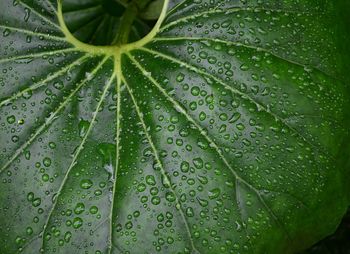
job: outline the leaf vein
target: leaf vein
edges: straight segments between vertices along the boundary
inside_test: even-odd
[[[41,80],[28,87],[21,91],[15,94],[8,98],[3,99],[0,103],[0,108],[5,105],[6,105],[22,96],[26,93],[31,92],[43,86],[48,82],[62,75],[67,71],[73,67],[82,63],[90,56],[86,54],[58,71],[52,74],[47,76],[44,80]]]
[[[255,50],[258,52],[264,52],[288,63],[302,67],[305,69],[310,67],[315,70],[332,79],[337,80],[339,80],[326,72],[316,67],[310,66],[306,66],[308,65],[299,62],[288,59],[276,53],[274,53],[270,50],[262,47],[258,47],[253,45],[246,44],[238,42],[222,40],[222,39],[213,38],[205,37],[160,37],[158,38],[154,38],[153,41],[173,41],[184,40],[201,41],[205,41],[225,44],[225,45],[229,46],[233,46],[242,47],[250,49]]]
[[[65,49],[61,49],[44,52],[32,53],[24,55],[19,55],[6,58],[0,58],[0,63],[6,63],[6,62],[19,60],[27,58],[36,58],[45,56],[49,55],[53,55],[59,53],[64,53],[73,51],[77,51],[77,49],[73,48],[63,48]]]
[[[52,9],[57,15],[57,10],[55,6],[52,4],[50,0],[44,0],[48,5],[48,6],[52,8]],[[57,5],[58,3],[58,1],[61,1],[59,0],[57,0]]]
[[[189,20],[204,17],[207,15],[216,14],[222,14],[227,15],[233,13],[242,11],[257,12],[265,11],[270,12],[276,12],[294,14],[309,14],[311,13],[296,12],[291,10],[275,9],[271,9],[259,7],[252,6],[244,7],[240,7],[236,6],[231,8],[225,9],[219,9],[219,6],[215,6],[212,10],[200,12],[189,16],[185,16],[169,23],[162,27],[159,31],[159,33],[160,33],[167,29],[177,25],[177,24],[186,22]]]
[[[116,186],[117,184],[120,155],[119,156],[120,148],[120,134],[121,128],[120,130],[121,110],[121,99],[122,99],[121,95],[122,89],[121,90],[122,80],[120,75],[121,71],[121,70],[117,69],[116,73],[119,73],[119,76],[117,78],[117,100],[116,121],[116,141],[115,139],[116,145],[116,160],[114,176],[114,181],[112,193],[111,207],[109,215],[110,224],[109,225],[109,237],[110,245],[108,249],[108,254],[112,253],[112,249],[114,245],[113,242],[113,223],[114,207],[114,203],[116,192]],[[115,61],[115,68],[120,68],[120,58],[116,58]],[[115,247],[119,250],[119,245]]]
[[[58,203],[58,200],[67,181],[70,173],[76,164],[77,159],[83,149],[87,139],[91,132],[95,123],[98,113],[100,109],[104,102],[104,100],[108,93],[108,90],[113,82],[114,78],[115,78],[115,74],[113,74],[110,79],[108,83],[106,84],[93,115],[91,122],[86,132],[86,133],[77,149],[76,149],[72,160],[66,172],[63,180],[58,190],[55,195],[56,195],[55,200],[54,198],[53,204],[48,214],[48,216],[44,226],[43,235],[42,248],[45,242],[44,242],[46,230],[55,209]],[[101,68],[108,58],[109,57],[105,57],[95,69],[90,73],[94,76],[100,68]],[[81,84],[76,91],[77,91],[87,83],[88,79],[87,77]]]
[[[180,206],[178,210],[184,222],[186,229],[191,245],[192,249],[198,253],[200,253],[195,247],[189,226],[185,216],[178,198],[176,193],[172,186],[170,181],[167,175],[163,165],[160,159],[156,148],[152,140],[152,138],[147,129],[147,127],[142,116],[142,114],[135,98],[130,87],[123,77],[123,80],[133,102],[138,116],[141,122],[141,124],[143,128],[148,141],[153,151],[155,159],[160,166],[161,171],[163,176],[169,185],[172,192],[176,198],[176,203]],[[133,61],[134,61],[132,57],[128,54],[128,57]]]
[[[220,79],[206,72],[201,70],[197,67],[193,65],[184,62],[180,60],[176,59],[169,55],[144,47],[141,47],[138,49],[144,51],[171,61],[185,67],[190,70],[207,77],[213,80],[225,88],[229,90],[233,93],[239,95],[243,98],[248,100],[252,103],[256,105],[257,107],[271,116],[277,121],[281,123],[288,129],[299,137],[306,143],[311,146],[314,150],[319,152],[334,159],[332,155],[326,153],[325,151],[321,150],[314,144],[310,141],[296,129],[288,124],[285,120],[278,115],[267,109],[266,105],[263,104],[257,101],[253,98],[242,92],[230,86],[224,82]]]
[[[290,238],[288,231],[285,228],[276,215],[266,203],[264,199],[261,195],[260,190],[258,190],[252,185],[238,175],[236,171],[232,168],[230,164],[222,153],[220,149],[213,139],[208,135],[207,135],[205,130],[191,117],[181,105],[170,96],[167,93],[153,77],[147,76],[148,78],[158,89],[167,99],[170,103],[171,102],[178,112],[179,112],[184,116],[198,129],[200,133],[212,146],[218,155],[221,160],[234,176],[236,180],[242,183],[248,187],[252,191],[256,194],[261,203],[265,208],[265,209],[276,223],[285,233],[288,238]]]
[[[22,1],[23,0],[19,0],[18,3],[27,8],[38,16],[39,16],[39,17],[58,29],[59,30],[61,29],[60,26],[49,19],[42,14],[40,13],[31,6],[30,6]]]
[[[26,149],[36,138],[39,135],[46,129],[46,127],[50,126],[51,123],[57,119],[57,115],[59,114],[61,110],[63,110],[73,96],[84,86],[86,81],[87,81],[87,78],[81,82],[65,100],[60,105],[55,111],[51,113],[49,117],[45,120],[45,123],[41,125],[27,141],[22,145],[16,151],[13,155],[5,165],[1,167],[0,172],[1,175],[12,163],[17,157],[23,153],[24,149]]]
[[[0,25],[0,28],[12,30],[23,34],[27,34],[38,37],[42,36],[43,37],[54,41],[58,41],[67,42],[66,38],[64,37],[55,36],[55,35],[46,34],[39,32],[35,32],[28,30],[16,27],[9,26],[5,25]]]

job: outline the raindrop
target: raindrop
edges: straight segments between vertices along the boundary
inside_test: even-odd
[[[82,189],[90,189],[92,187],[93,183],[91,180],[87,179],[83,179],[82,181],[81,179],[80,186]]]
[[[83,220],[79,217],[75,217],[77,218],[74,218],[73,223],[73,227],[76,229],[80,228],[83,224]]]
[[[221,190],[219,188],[215,188],[211,190],[210,190],[208,194],[209,194],[209,198],[211,199],[215,199],[215,198],[219,197]]]
[[[10,30],[6,28],[3,32],[3,36],[6,37],[10,35],[11,31]]]
[[[79,203],[75,206],[74,211],[75,214],[80,214],[84,212],[85,210],[85,205],[83,203]]]

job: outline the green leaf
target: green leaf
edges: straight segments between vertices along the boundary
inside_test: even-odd
[[[96,45],[109,45],[113,44],[118,33],[124,27],[121,27],[121,17],[125,10],[125,3],[114,0],[86,0],[82,3],[76,0],[63,0],[62,2],[64,19],[69,29],[75,37],[84,42]],[[151,29],[147,23],[139,19],[136,19],[133,24],[129,38],[129,42],[135,41],[140,39],[148,33],[149,33]]]
[[[61,0],[0,0],[0,7],[0,234],[0,253],[214,253],[265,254],[296,253],[307,248],[334,231],[348,207],[349,101],[348,72],[349,56],[342,45],[350,39],[346,33],[345,16],[339,1],[313,0],[230,0],[166,0],[157,24],[143,39],[126,45],[94,46],[77,39],[69,30],[74,23],[64,15]],[[87,25],[84,34],[92,34],[97,29]],[[110,45],[111,40],[104,38],[100,41]]]
[[[147,20],[156,20],[159,16],[162,10],[164,4],[164,0],[154,0],[154,2],[153,0],[141,14],[140,12],[140,16],[144,19]]]
[[[350,215],[349,211],[345,217],[344,217],[342,222],[336,232],[332,235],[321,241],[307,251],[302,253],[305,254],[349,254],[350,252],[350,245],[348,237],[350,232]]]

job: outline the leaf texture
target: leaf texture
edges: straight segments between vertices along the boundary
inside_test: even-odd
[[[150,33],[139,41],[122,46],[93,46],[77,40],[68,29],[74,23],[63,14],[68,7],[54,0],[1,0],[0,5],[0,228],[0,252],[5,254],[20,253],[225,253],[255,254],[295,253],[308,247],[332,232],[340,221],[348,206],[345,152],[349,148],[348,123],[349,93],[343,68],[346,64],[339,48],[338,36],[333,23],[342,21],[335,18],[339,7],[332,2],[324,0],[298,1],[222,0],[166,0],[159,21]],[[90,35],[99,28],[88,25],[81,34]]]

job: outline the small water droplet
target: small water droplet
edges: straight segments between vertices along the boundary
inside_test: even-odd
[[[80,186],[82,189],[89,189],[93,186],[93,182],[91,180],[87,179],[83,179],[82,181],[81,179]]]

